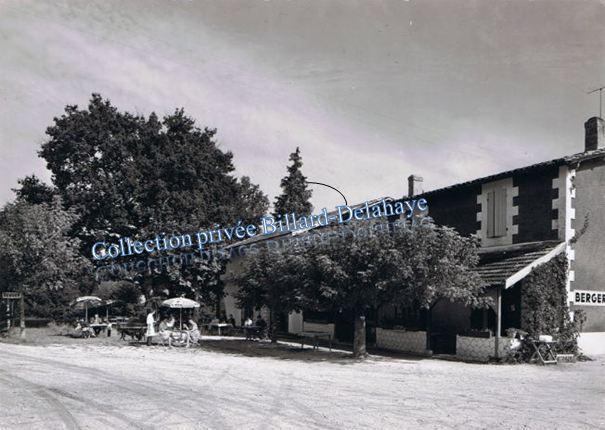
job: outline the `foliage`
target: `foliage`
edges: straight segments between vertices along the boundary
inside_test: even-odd
[[[365,333],[364,318],[370,308],[390,303],[429,308],[440,299],[459,301],[471,306],[486,306],[490,301],[483,297],[483,289],[479,277],[471,269],[478,263],[476,240],[461,237],[452,229],[430,225],[412,230],[401,228],[379,230],[371,228],[365,223],[351,223],[340,231],[337,227],[333,227],[334,239],[330,245],[295,249],[287,249],[279,253],[272,253],[266,250],[261,251],[247,262],[240,278],[240,303],[244,305],[265,306],[281,312],[305,308],[345,310],[354,314],[356,319],[354,350],[355,355],[363,355],[365,348]]]
[[[269,205],[269,201],[266,195],[261,191],[259,186],[251,182],[249,177],[243,176],[239,181],[238,185],[239,189],[239,197],[235,203],[238,207],[237,211],[239,219],[242,221],[242,225],[254,224],[258,224],[260,217],[268,212]]]
[[[483,297],[483,287],[477,274],[470,270],[478,263],[476,240],[460,236],[452,229],[428,224],[411,230],[398,228],[388,231],[360,234],[358,225],[350,225],[353,229],[351,237],[336,242],[332,248],[312,250],[309,260],[309,271],[307,275],[321,302],[333,303],[339,308],[353,311],[357,318],[363,317],[369,308],[391,303],[428,308],[441,299],[460,302],[472,306],[485,306],[490,301]],[[365,330],[356,330],[354,344],[365,351]]]
[[[429,309],[440,300],[446,300],[452,302],[459,302],[472,307],[484,307],[489,305],[490,300],[483,295],[484,286],[478,274],[472,270],[478,263],[478,242],[476,237],[462,237],[453,228],[424,224],[410,230],[399,229],[393,236],[395,246],[400,254],[399,260],[405,275],[406,288],[396,290],[392,297],[393,302],[408,306],[416,306]]]
[[[291,165],[287,167],[288,175],[281,180],[282,194],[276,198],[274,206],[274,215],[277,216],[295,212],[298,215],[307,215],[311,213],[313,208],[309,201],[312,195],[312,191],[307,188],[306,178],[302,173],[301,168],[303,164],[298,146],[295,152],[291,153],[289,158]]]
[[[258,206],[249,206],[248,216],[261,216],[266,208],[262,207],[262,192],[247,179],[238,182],[233,174],[232,153],[222,151],[214,140],[216,130],[206,128],[202,130],[180,109],[160,120],[153,112],[149,117],[122,112],[94,93],[87,109],[80,109],[76,106],[66,106],[64,115],[54,120],[54,124],[46,130],[50,139],[42,145],[41,153],[53,175],[53,181],[67,208],[74,208],[81,216],[75,231],[87,247],[111,234],[118,236],[153,235],[163,232],[183,232],[236,221],[243,206],[239,203],[251,197],[260,200]]]
[[[278,315],[292,311],[300,311],[309,301],[305,295],[305,289],[306,281],[304,275],[306,268],[306,262],[303,254],[294,250],[286,252],[262,248],[256,253],[250,254],[238,279],[240,287],[236,297],[241,307],[253,307],[259,309],[264,306],[268,306],[270,313],[271,335],[272,341],[276,340],[276,330],[278,322]]]
[[[198,128],[194,120],[178,109],[161,120],[153,113],[147,117],[120,111],[98,94],[93,94],[87,109],[80,109],[76,106],[66,106],[64,115],[54,119],[54,124],[46,130],[50,139],[43,144],[39,153],[53,174],[53,182],[66,207],[80,214],[73,227],[73,235],[81,240],[83,253],[90,256],[90,248],[94,242],[122,237],[153,237],[157,234],[193,232],[220,224],[229,225],[242,218],[248,221],[260,218],[268,209],[268,200],[261,190],[245,176],[238,180],[233,174],[232,153],[221,150],[215,140],[216,130]],[[211,263],[200,262],[185,269],[179,267],[161,268],[141,277],[141,288],[149,292],[164,280],[175,293],[183,289],[199,293],[205,297],[222,295],[222,285],[218,279],[224,268],[224,261]]]
[[[56,194],[56,190],[44,183],[35,175],[31,175],[17,181],[21,187],[19,188],[12,189],[15,193],[19,201],[23,201],[32,204],[51,203]]]
[[[40,316],[54,316],[66,307],[70,300],[77,296],[81,288],[85,289],[92,281],[90,274],[90,263],[78,254],[79,240],[70,238],[68,234],[77,217],[71,212],[63,210],[57,198],[52,203],[32,204],[23,201],[7,204],[0,213],[0,291],[24,291],[27,302],[34,313]]]
[[[523,281],[521,297],[521,328],[526,331],[532,337],[536,338],[542,334],[555,335],[559,341],[557,348],[558,352],[577,353],[577,341],[584,319],[581,312],[577,312],[573,322],[570,317],[566,284],[568,265],[567,258],[563,253],[548,262],[537,266]]]

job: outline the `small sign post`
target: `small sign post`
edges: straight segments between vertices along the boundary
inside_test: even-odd
[[[22,299],[22,294],[19,292],[2,292],[1,296],[3,300],[6,300],[6,307],[7,329],[10,329],[12,325],[12,311],[13,307],[12,304],[12,300],[20,300],[21,311],[21,315],[23,315],[23,309],[24,305]]]

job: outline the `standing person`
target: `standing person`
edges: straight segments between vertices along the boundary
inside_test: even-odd
[[[151,341],[153,336],[156,336],[155,327],[155,321],[156,323],[155,316],[155,310],[151,310],[148,314],[146,319],[147,329],[146,335],[147,339],[147,345],[151,345]]]
[[[244,322],[244,331],[246,336],[246,340],[252,340],[253,338],[253,334],[254,334],[252,329],[253,325],[253,322],[249,315]]]

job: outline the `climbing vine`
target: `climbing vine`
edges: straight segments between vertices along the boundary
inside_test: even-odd
[[[526,278],[523,282],[522,293],[522,301],[521,324],[523,330],[528,332],[530,336],[535,337],[544,334],[554,335],[558,342],[556,348],[558,352],[577,353],[577,338],[585,318],[581,313],[577,312],[573,321],[570,316],[566,286],[566,280],[568,265],[566,256],[562,254],[543,264],[536,267]]]

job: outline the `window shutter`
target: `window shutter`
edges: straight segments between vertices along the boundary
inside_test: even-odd
[[[498,203],[499,201],[498,209],[496,213],[498,218],[497,225],[497,230],[496,232],[497,236],[506,236],[506,218],[507,213],[506,194],[506,188],[500,188],[498,194]]]
[[[494,191],[488,191],[487,196],[487,237],[495,237],[495,200]]]

